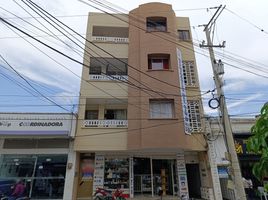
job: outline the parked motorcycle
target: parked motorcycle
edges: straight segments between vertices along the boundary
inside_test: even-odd
[[[123,194],[123,191],[119,189],[116,189],[113,194],[113,200],[126,200]]]
[[[107,190],[103,188],[97,188],[95,193],[94,196],[94,200],[113,200],[112,196],[112,192]]]
[[[107,190],[103,188],[97,188],[95,193],[94,196],[94,200],[126,200],[123,195],[123,191],[119,189],[117,189],[113,192],[109,190]]]

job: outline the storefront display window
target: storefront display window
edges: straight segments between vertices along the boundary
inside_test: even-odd
[[[106,158],[105,161],[104,183],[104,187],[108,189],[118,189],[116,188],[123,189],[129,189],[129,159],[122,159]]]
[[[63,196],[66,168],[67,159],[67,155],[0,155],[0,190],[4,192],[7,196],[12,192],[12,188],[18,181],[22,181],[25,187],[25,194],[30,197],[35,198],[51,198],[55,199],[62,198]]]

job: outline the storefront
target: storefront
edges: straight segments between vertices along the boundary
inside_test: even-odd
[[[147,155],[139,153],[129,153],[122,154],[118,153],[111,154],[105,153],[80,153],[80,166],[77,193],[77,199],[89,199],[95,193],[97,188],[104,188],[113,191],[116,189],[122,190],[125,198],[158,196],[160,190],[162,190],[164,196],[180,196],[201,198],[201,178],[202,180],[201,172],[206,170],[199,168],[199,158],[197,153],[180,153],[161,156],[161,153]],[[193,167],[195,168],[195,172],[188,173]],[[190,183],[191,190],[187,187]]]
[[[74,171],[75,155],[72,149],[72,144],[71,139],[74,135],[75,127],[76,123],[75,118],[72,114],[51,114],[5,113],[0,113],[0,190],[5,196],[9,196],[12,191],[12,187],[20,182],[25,186],[24,194],[32,199],[68,199],[63,196],[70,198],[73,192],[66,188],[73,187]]]
[[[250,195],[252,197],[256,197],[257,199],[257,189],[259,186],[263,186],[263,184],[253,175],[252,170],[254,164],[260,160],[260,156],[247,151],[246,145],[247,139],[251,136],[248,134],[241,134],[237,135],[234,135],[235,141],[236,153],[237,151],[239,162],[240,162],[241,172],[243,177],[248,180],[251,180],[253,184],[253,191],[247,191],[247,193],[251,192],[252,193],[247,195]]]

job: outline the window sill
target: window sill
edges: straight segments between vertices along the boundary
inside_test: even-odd
[[[178,118],[148,118],[148,120],[178,120]]]
[[[181,42],[193,43],[192,42],[192,40],[190,39],[185,40],[181,39],[178,40]]]
[[[147,72],[158,71],[165,71],[174,72],[174,70],[170,69],[154,69],[156,70],[152,69],[148,69]]]
[[[146,30],[146,33],[158,32],[171,33],[168,31],[154,30],[150,31]]]
[[[188,88],[199,88],[199,85],[184,85]]]

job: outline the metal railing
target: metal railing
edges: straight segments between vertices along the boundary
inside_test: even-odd
[[[84,127],[92,127],[109,128],[117,128],[128,127],[128,121],[126,120],[84,120]]]
[[[96,36],[92,36],[92,41],[103,42],[107,42],[122,43],[128,43],[129,41],[129,39],[128,38],[114,37],[97,36]]]
[[[89,74],[89,80],[94,80],[107,81],[116,80],[114,81],[119,80],[126,81],[128,80],[128,76],[126,75],[111,75],[109,76],[105,75],[101,75]]]

